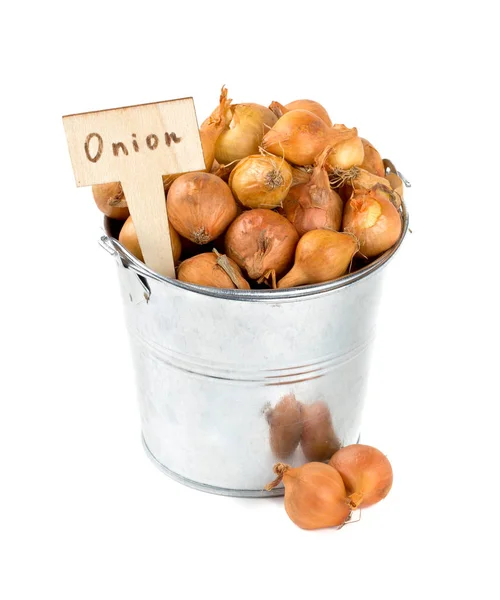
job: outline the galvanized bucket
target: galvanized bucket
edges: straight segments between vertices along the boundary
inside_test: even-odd
[[[266,493],[263,488],[273,477],[273,466],[278,460],[296,466],[313,459],[323,460],[333,444],[344,445],[355,443],[359,438],[369,365],[384,268],[397,252],[408,229],[408,213],[402,204],[403,233],[397,244],[365,268],[329,283],[285,290],[229,290],[195,286],[160,276],[136,259],[118,242],[107,220],[100,244],[116,258],[137,380],[144,446],[148,454],[162,471],[182,483],[209,492],[233,496],[254,497],[283,494],[282,487]]]

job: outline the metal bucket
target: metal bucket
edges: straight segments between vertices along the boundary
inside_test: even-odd
[[[286,290],[231,290],[200,287],[165,278],[150,270],[119,244],[107,221],[101,243],[116,258],[137,380],[144,447],[161,471],[186,485],[217,494],[254,497],[283,494],[282,487],[266,493],[263,488],[273,477],[273,466],[278,460],[297,466],[313,458],[321,460],[331,444],[348,445],[359,440],[363,406],[384,268],[399,249],[408,227],[408,214],[402,205],[403,233],[397,244],[365,268],[329,283]],[[296,412],[281,411],[275,407],[289,394],[294,394]],[[280,444],[280,436],[285,436],[285,444]]]

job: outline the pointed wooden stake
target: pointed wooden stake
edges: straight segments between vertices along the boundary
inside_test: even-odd
[[[175,278],[162,175],[204,170],[205,166],[194,106],[192,97],[156,103],[64,116],[63,120],[77,187],[114,182],[121,182],[146,265],[162,275]]]

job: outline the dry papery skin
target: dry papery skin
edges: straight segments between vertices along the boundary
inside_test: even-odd
[[[273,209],[281,205],[289,190],[293,179],[291,166],[284,160],[269,154],[255,154],[241,160],[230,174],[229,185],[235,198],[244,206],[248,208],[266,208]]]
[[[354,510],[360,507],[366,508],[375,504],[387,496],[392,487],[393,479],[392,467],[386,456],[379,450],[371,446],[360,444],[352,444],[341,449],[332,456],[329,465],[338,470],[344,482],[349,499],[351,508]]]
[[[291,223],[284,217],[268,209],[253,209],[244,212],[232,223],[227,232],[225,241],[226,253],[232,259],[248,274],[249,278],[260,282],[269,280],[273,285],[277,276],[285,272],[292,263],[295,248],[299,239],[298,233]]]
[[[230,106],[226,109],[225,118],[225,126],[217,138],[215,146],[215,158],[219,164],[228,164],[254,154],[258,153],[264,134],[276,123],[277,118],[271,110],[264,106],[253,103],[242,103]]]
[[[270,430],[270,444],[274,457],[281,459],[287,459],[296,449],[300,441],[303,427],[302,422],[301,403],[297,401],[294,394],[287,394],[278,402],[274,408],[269,410],[267,414],[267,418]]]
[[[139,260],[144,262],[142,251],[138,239],[135,227],[131,218],[130,215],[123,225],[118,238],[120,243],[132,254]],[[182,249],[181,238],[169,222],[169,229],[174,263],[178,261],[180,257]]]
[[[327,146],[320,156],[319,156],[309,181],[292,187],[289,192],[283,204],[284,214],[296,228],[300,236],[313,229],[330,229],[336,231],[340,229],[342,220],[343,202],[339,195],[331,188],[328,174],[325,164],[332,148]]]
[[[174,181],[167,195],[167,208],[170,221],[179,234],[197,244],[202,245],[214,240],[223,233],[236,216],[237,212],[236,204],[228,185],[218,177],[209,173],[194,172],[183,174]]]
[[[223,85],[220,96],[219,104],[209,117],[203,122],[200,128],[200,136],[206,169],[210,171],[214,162],[215,154],[215,146],[218,138],[222,132],[226,127],[227,121],[226,116],[228,113],[232,100],[227,97],[228,93],[226,88]]]
[[[286,276],[278,282],[278,288],[288,288],[330,281],[345,274],[350,267],[352,259],[359,248],[358,240],[351,234],[335,232],[328,230],[318,229],[307,232],[300,239],[296,249],[294,266]]]
[[[399,211],[385,195],[385,191],[375,188],[369,191],[363,190],[357,191],[346,204],[344,209],[343,224],[344,231],[352,233],[359,241],[359,250],[362,255],[368,258],[376,257],[390,248],[396,243],[402,233],[402,223]]]
[[[303,99],[291,102],[285,105],[280,104],[279,102],[273,101],[269,107],[279,119],[287,112],[298,109],[308,110],[323,120],[328,126],[332,126],[332,122],[325,108],[319,103],[312,100]]]
[[[360,166],[363,169],[371,173],[380,177],[385,177],[385,167],[383,161],[379,152],[375,148],[368,140],[361,138],[364,150],[364,157],[363,161]]]
[[[264,488],[269,491],[283,481],[285,489],[285,510],[292,521],[301,528],[309,530],[331,527],[341,527],[349,518],[351,513],[344,484],[340,475],[333,467],[320,462],[311,462],[297,468],[293,468],[280,462],[274,466],[274,472],[278,477]]]
[[[94,199],[99,210],[109,217],[117,220],[124,221],[129,217],[129,211],[125,199],[122,187],[119,182],[113,182],[115,183],[101,184],[92,186],[92,191]]]
[[[250,289],[250,285],[245,279],[236,263],[226,256],[221,254],[215,248],[212,252],[204,253],[197,255],[182,262],[178,270],[178,280],[202,286],[232,289]]]

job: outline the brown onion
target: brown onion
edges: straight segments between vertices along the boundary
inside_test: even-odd
[[[237,212],[236,203],[228,186],[221,178],[209,173],[194,172],[183,174],[174,181],[167,195],[167,208],[169,220],[180,235],[198,244],[203,245],[213,240],[223,233],[236,216]]]
[[[344,169],[349,169],[354,166],[358,166],[362,164],[364,157],[364,149],[362,140],[357,134],[356,128],[349,129],[344,125],[339,124],[333,126],[332,131],[336,132],[333,141],[337,135],[337,140],[328,158],[327,164],[331,170],[337,168]]]
[[[303,428],[301,410],[301,403],[297,401],[294,394],[287,394],[276,405],[276,406],[267,412],[267,420],[269,424],[270,436],[270,446],[274,456],[281,459],[288,458],[296,449],[300,441]]]
[[[262,148],[276,155],[283,157],[288,161],[298,165],[308,165],[313,164],[316,158],[330,141],[331,129],[323,120],[310,111],[298,109],[285,113],[265,135],[262,142]]]
[[[360,166],[363,169],[371,173],[380,177],[385,177],[385,167],[382,159],[379,153],[371,144],[367,139],[361,138],[362,143],[364,148],[364,157],[363,161]]]
[[[235,198],[244,206],[248,208],[267,208],[272,209],[281,205],[289,190],[292,182],[292,170],[287,162],[272,155],[254,154],[241,160],[232,171],[229,180],[229,185]]]
[[[245,270],[251,279],[262,281],[271,281],[274,287],[275,278],[285,272],[292,262],[295,248],[299,239],[298,233],[291,223],[284,217],[268,209],[252,209],[242,213],[231,225],[226,234],[225,242],[226,254]]]
[[[202,286],[232,289],[250,289],[250,285],[245,279],[236,263],[224,255],[221,255],[216,249],[211,252],[199,254],[183,261],[179,267],[177,277],[181,281]]]
[[[323,402],[319,401],[311,404],[302,406],[303,431],[301,441],[301,447],[305,456],[308,461],[324,461],[329,459],[340,447],[340,443],[334,431],[331,418],[331,414],[327,404]]]
[[[282,481],[285,488],[285,509],[290,519],[301,528],[309,530],[331,527],[341,527],[348,519],[351,512],[346,496],[345,486],[339,473],[332,467],[320,462],[311,462],[297,468],[293,468],[280,462],[274,466],[274,472],[278,477],[264,488],[269,491],[278,485]]]
[[[200,128],[200,136],[206,169],[210,171],[214,162],[216,141],[226,126],[228,113],[232,100],[227,98],[227,89],[223,86],[220,93],[219,105],[212,113],[202,124]]]
[[[357,240],[353,235],[322,229],[316,229],[308,232],[301,237],[296,249],[294,266],[278,284],[278,288],[287,288],[330,281],[345,274],[349,267],[353,258],[359,247]]]
[[[350,505],[353,510],[359,507],[365,508],[375,504],[386,497],[391,489],[393,481],[393,472],[390,462],[384,454],[374,447],[361,444],[354,444],[342,448],[332,456],[329,465],[335,468],[341,476],[347,492]]]
[[[129,216],[122,227],[118,238],[120,243],[132,254],[141,261],[144,261],[142,252],[131,216]],[[182,249],[181,238],[169,222],[169,229],[174,263],[178,261],[180,257]]]
[[[252,103],[232,105],[228,107],[225,114],[226,124],[216,141],[215,148],[215,158],[219,163],[224,165],[258,152],[264,135],[277,121],[277,117],[267,107]]]
[[[329,229],[339,231],[342,222],[343,202],[339,195],[331,188],[328,174],[326,170],[325,162],[332,148],[327,147],[318,158],[309,182],[294,186],[290,190],[283,204],[285,215],[296,228],[300,236],[313,229]]]
[[[99,210],[109,217],[115,219],[123,221],[127,219],[130,213],[127,206],[121,184],[118,182],[113,183],[101,184],[92,186],[92,191],[94,199]]]
[[[389,172],[385,177],[388,181],[394,193],[393,200],[397,207],[399,207],[404,197],[404,185],[402,179],[395,173]]]
[[[384,196],[384,191],[376,187],[371,190],[363,190],[357,191],[346,204],[343,217],[343,230],[356,235],[360,245],[359,250],[361,254],[368,258],[377,256],[392,247],[400,237],[402,229],[402,224],[399,212],[392,202]]]
[[[273,101],[269,107],[279,119],[287,112],[298,109],[308,110],[323,120],[328,126],[332,126],[332,122],[325,108],[320,104],[312,100],[302,99],[304,100],[297,100],[289,103],[284,106],[278,102]]]

